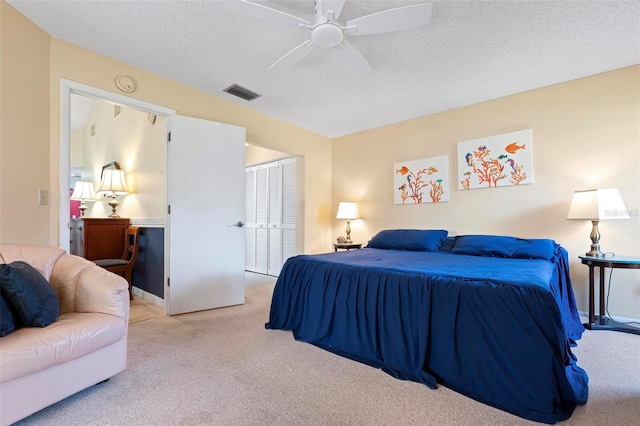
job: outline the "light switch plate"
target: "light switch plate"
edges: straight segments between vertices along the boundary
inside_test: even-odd
[[[43,189],[39,189],[41,190],[38,190],[38,204],[41,205],[48,205],[48,191]]]

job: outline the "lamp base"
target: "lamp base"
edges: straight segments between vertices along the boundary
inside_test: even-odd
[[[605,254],[598,250],[598,251],[591,250],[585,254],[587,255],[585,256],[599,258],[604,258],[605,256]]]
[[[112,207],[112,211],[111,215],[107,216],[110,218],[120,218],[116,210],[117,208],[120,204],[117,200],[115,194],[112,197],[111,201],[107,204]]]
[[[597,220],[592,220],[592,230],[590,236],[592,242],[590,251],[586,253],[586,256],[600,258],[605,257],[604,252],[603,254],[600,250],[599,242],[600,238],[600,234],[598,229],[598,225],[599,221]]]
[[[79,207],[80,212],[80,216],[83,217],[85,216],[85,212],[87,209],[87,207],[84,202],[84,198],[82,201],[81,199],[81,205]]]
[[[350,235],[351,230],[350,227],[350,220],[347,220],[346,231],[346,238],[345,243],[350,244],[348,243],[352,243],[352,241]]]

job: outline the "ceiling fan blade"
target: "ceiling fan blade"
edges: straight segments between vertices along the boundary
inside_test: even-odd
[[[223,1],[219,3],[229,8],[240,13],[265,21],[281,25],[298,28],[300,24],[306,25],[310,25],[310,22],[301,18],[288,14],[284,12],[261,5],[247,1],[240,0],[238,1]]]
[[[410,28],[426,24],[430,21],[432,9],[432,4],[428,3],[413,5],[386,10],[351,20],[346,23],[347,26],[346,33],[350,35],[361,35],[391,32]],[[349,29],[353,26],[354,30]]]
[[[290,51],[269,67],[269,70],[276,69],[281,69],[290,66],[294,65],[304,58],[308,55],[315,50],[315,46],[312,45],[310,40],[307,40]]]
[[[320,7],[322,17],[326,16],[326,13],[330,10],[334,12],[334,19],[338,19],[345,3],[345,0],[317,0]]]
[[[334,48],[342,62],[357,75],[363,75],[371,71],[371,67],[363,56],[349,43],[343,40],[342,43]]]

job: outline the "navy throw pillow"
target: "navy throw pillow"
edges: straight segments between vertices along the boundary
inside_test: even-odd
[[[448,231],[444,230],[426,230],[404,229],[397,229],[395,230],[384,230],[375,235],[368,243],[367,247],[372,248],[411,251],[426,251],[433,252],[438,250],[447,236]]]
[[[59,301],[53,289],[47,281],[35,268],[23,261],[16,261],[9,264],[1,264],[0,287],[7,302],[12,308],[19,323],[27,326],[44,327],[54,322],[60,312],[60,306]]]
[[[465,235],[461,236],[457,236],[450,253],[494,257],[518,258],[533,259],[541,259],[550,260],[554,257],[556,250],[556,245],[555,241],[548,239],[523,239],[507,236],[483,235]]]
[[[3,295],[0,292],[0,337],[4,337],[16,329],[14,320],[13,315]]]

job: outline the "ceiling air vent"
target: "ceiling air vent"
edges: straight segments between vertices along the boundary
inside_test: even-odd
[[[226,92],[246,100],[251,101],[261,96],[261,95],[254,92],[237,84],[234,84],[223,90]]]

